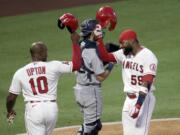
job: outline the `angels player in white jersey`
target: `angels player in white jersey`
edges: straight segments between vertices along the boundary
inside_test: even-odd
[[[7,97],[7,117],[10,123],[15,114],[15,112],[13,109],[17,97],[22,91],[25,103],[25,122],[28,135],[50,135],[52,131],[55,126],[58,114],[58,107],[56,102],[57,98],[57,88],[59,77],[64,73],[70,73],[76,70],[79,70],[80,66],[80,49],[78,43],[79,38],[78,34],[74,33],[71,35],[72,43],[73,43],[72,48],[73,48],[72,61],[67,62],[59,61],[51,61],[47,62],[47,48],[45,44],[41,42],[37,42],[33,43],[30,49],[31,56],[33,61],[15,72],[9,91],[9,95]]]
[[[126,100],[125,100],[122,112],[122,117],[123,129],[124,135],[148,135],[148,129],[150,121],[155,104],[155,98],[153,92],[155,89],[154,85],[153,85],[156,74],[157,67],[158,61],[156,57],[153,52],[145,47],[140,45],[137,37],[136,32],[131,29],[128,29],[123,31],[120,35],[119,40],[121,49],[113,53],[108,53],[104,47],[102,39],[99,42],[99,47],[98,45],[100,56],[104,61],[109,62],[115,62],[122,65],[122,75],[124,86],[124,91],[126,95]]]

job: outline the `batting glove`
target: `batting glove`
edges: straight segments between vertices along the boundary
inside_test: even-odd
[[[16,117],[16,113],[13,109],[12,111],[7,113],[7,121],[9,125],[12,125],[14,121],[15,115]]]
[[[138,117],[140,110],[141,106],[138,104],[136,104],[129,112],[130,117],[132,117],[134,119]]]

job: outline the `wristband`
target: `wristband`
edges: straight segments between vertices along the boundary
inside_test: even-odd
[[[141,94],[138,96],[138,98],[136,104],[137,105],[140,107],[141,107],[144,101],[146,96]]]
[[[107,69],[110,73],[111,72],[114,66],[112,63],[109,63],[107,67],[106,66],[106,71]]]

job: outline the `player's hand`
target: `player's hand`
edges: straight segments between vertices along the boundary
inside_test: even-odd
[[[71,35],[71,39],[73,44],[79,44],[80,37],[77,32],[73,32]]]
[[[76,31],[78,27],[78,20],[74,17],[76,16],[74,16],[70,13],[66,13],[64,14],[58,18],[58,26],[60,29],[64,29],[66,27],[69,32],[72,33]]]
[[[136,104],[129,112],[130,117],[132,117],[134,119],[138,117],[140,110],[141,106],[138,104]]]
[[[9,125],[12,125],[14,121],[15,115],[16,117],[16,113],[13,109],[12,111],[7,113],[7,121]]]
[[[97,24],[96,27],[93,32],[94,32],[95,37],[97,38],[95,39],[102,39],[104,34],[102,30],[102,28],[100,24]]]

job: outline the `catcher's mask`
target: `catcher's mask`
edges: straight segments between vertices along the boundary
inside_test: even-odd
[[[97,20],[93,19],[87,19],[85,20],[81,23],[80,28],[81,31],[80,36],[85,37],[91,34],[96,27],[97,23],[98,24]]]

